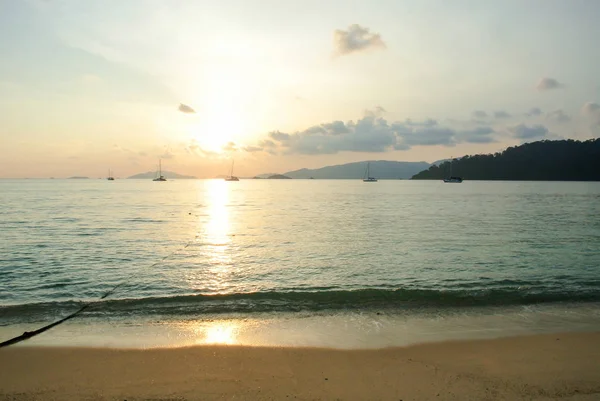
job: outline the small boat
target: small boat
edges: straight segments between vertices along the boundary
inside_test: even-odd
[[[462,183],[463,181],[464,180],[460,177],[456,176],[452,176],[452,167],[454,160],[455,159],[451,158],[450,167],[450,173],[448,177],[443,179],[443,182],[446,183]]]
[[[368,161],[367,166],[363,180],[363,182],[376,182],[378,181],[377,178],[371,177],[370,174],[370,161],[369,163]]]
[[[230,169],[230,175],[224,179],[226,180],[224,181],[239,181],[239,178],[235,176],[233,176],[233,172],[234,162],[232,159],[231,171]]]
[[[108,173],[108,175],[107,180],[112,181],[116,180],[115,179],[112,174],[111,170],[109,168]]]
[[[153,179],[153,181],[167,181],[167,180],[162,174],[162,170],[161,161],[159,158],[159,169],[158,169],[156,178]]]

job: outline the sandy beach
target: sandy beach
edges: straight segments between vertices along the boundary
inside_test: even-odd
[[[137,350],[89,348],[15,347],[0,350],[0,400],[269,400],[556,400],[600,400],[600,332],[528,336],[488,340],[435,343],[375,350],[342,350],[299,348],[275,348],[224,346],[209,346]]]

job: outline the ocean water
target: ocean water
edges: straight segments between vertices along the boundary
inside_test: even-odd
[[[435,339],[464,336],[464,332],[510,332],[600,328],[600,183],[556,182],[465,182],[459,185],[425,181],[381,181],[377,183],[343,180],[243,180],[235,183],[218,180],[177,180],[162,182],[139,180],[0,180],[0,341],[68,315],[87,302],[92,305],[77,318],[30,341],[34,343],[130,344],[161,345],[215,342],[320,345],[346,344],[361,345],[394,345],[426,338],[433,332]]]

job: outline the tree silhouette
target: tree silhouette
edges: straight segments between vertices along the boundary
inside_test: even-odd
[[[559,181],[600,181],[600,138],[585,141],[569,140],[552,141],[548,140],[534,142],[508,148],[504,151],[493,154],[465,156],[455,160],[452,165],[452,175],[461,177],[467,180],[536,180]],[[434,165],[429,168],[413,176],[412,179],[442,179],[450,175],[450,162],[445,162],[439,166]]]

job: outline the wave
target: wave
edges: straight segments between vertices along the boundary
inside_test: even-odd
[[[186,316],[208,314],[272,312],[307,312],[355,310],[408,310],[416,308],[449,308],[522,305],[559,302],[600,302],[600,291],[596,289],[561,291],[549,291],[510,289],[469,290],[381,289],[361,289],[356,290],[300,291],[275,291],[206,295],[182,295],[174,296],[104,300],[93,302],[83,315],[90,316],[146,316],[150,315],[169,316]],[[85,302],[73,301],[0,306],[0,324],[7,324],[15,320],[57,317],[82,306]]]

